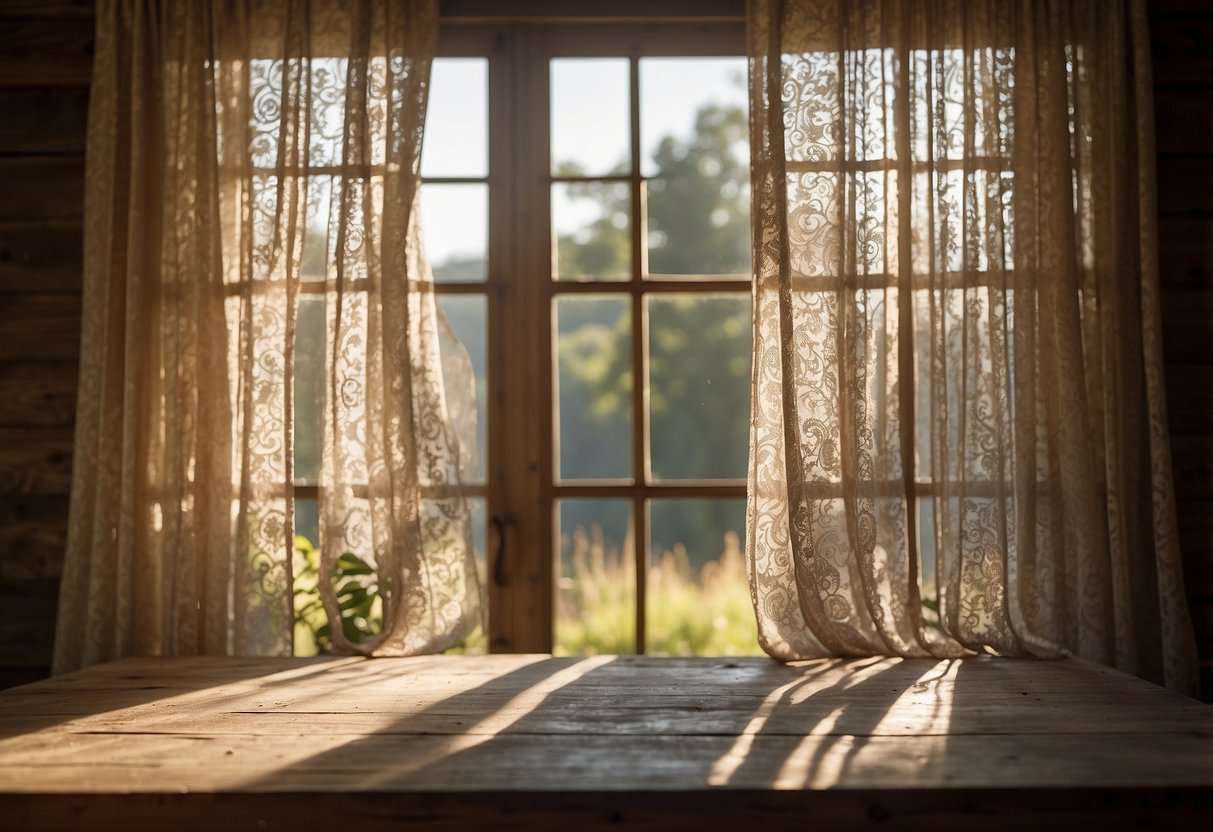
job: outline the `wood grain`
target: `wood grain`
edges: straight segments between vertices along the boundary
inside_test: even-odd
[[[26,88],[0,89],[0,113],[5,113],[0,123],[0,153],[13,154],[83,153],[85,144],[88,98],[88,88]]]
[[[1173,435],[1171,439],[1174,481],[1177,499],[1202,501],[1213,500],[1213,436],[1203,435]]]
[[[4,615],[0,616],[0,667],[16,667],[40,670],[49,667],[52,653],[58,596],[58,581],[53,579],[10,581],[0,579],[0,609],[4,609]]]
[[[72,156],[25,156],[0,158],[0,182],[4,183],[5,197],[0,203],[0,220],[14,220],[24,222],[34,219],[79,218],[83,212],[84,162],[82,157]]]
[[[1163,16],[1188,16],[1194,13],[1210,14],[1208,0],[1147,0],[1147,10],[1152,20],[1156,21]]]
[[[91,78],[92,58],[94,46],[94,22],[89,17],[77,16],[49,15],[45,16],[6,16],[0,24],[0,87],[65,86],[87,86]]]
[[[66,495],[70,492],[74,432],[69,428],[0,428],[0,495]]]
[[[5,334],[0,340],[0,361],[33,362],[75,362],[79,357],[81,326],[81,297],[75,294],[31,294],[6,297],[0,303],[0,330]]]
[[[1157,15],[1151,22],[1150,36],[1155,84],[1163,86],[1181,84],[1207,85],[1213,77],[1213,17],[1206,14],[1188,13],[1189,14]]]
[[[1027,807],[1019,790],[879,790],[785,791],[731,789],[675,793],[667,790],[609,791],[516,791],[478,794],[472,799],[455,791],[402,793],[368,792],[353,794],[266,792],[252,801],[248,796],[199,793],[106,795],[65,794],[50,802],[41,796],[14,796],[3,801],[7,816],[20,829],[163,829],[167,817],[180,832],[257,829],[294,830],[315,828],[318,822],[348,823],[355,818],[359,832],[407,829],[466,831],[480,829],[526,832],[622,829],[644,832],[735,830],[918,830],[922,832],[1021,832],[1029,821],[1033,832],[1073,832],[1089,828],[1088,822],[1104,823],[1101,829],[1140,829],[1164,822],[1172,829],[1200,829],[1207,818],[1208,799],[1202,790],[1177,790],[1164,795],[1141,789],[1036,792]]]
[[[1172,434],[1213,434],[1213,364],[1183,364],[1173,363],[1165,368],[1169,426]]]
[[[1159,242],[1159,268],[1160,282],[1165,292],[1173,288],[1188,288],[1213,287],[1213,217],[1164,216],[1159,218],[1158,232]]]
[[[81,289],[83,232],[79,220],[63,222],[45,222],[17,223],[0,225],[0,294],[66,292],[80,293]]]
[[[37,668],[14,668],[2,667],[0,671],[0,690],[27,684],[49,678],[49,669],[41,667]]]
[[[1159,157],[1157,164],[1158,191],[1166,194],[1166,202],[1160,202],[1160,216],[1178,215],[1213,216],[1213,156],[1197,155]]]
[[[242,806],[264,819],[267,795],[303,795],[314,827],[330,804],[341,818],[366,797],[380,807],[359,815],[359,829],[409,821],[411,828],[444,828],[491,819],[507,795],[527,795],[509,822],[531,829],[558,822],[615,825],[632,816],[656,827],[695,818],[702,828],[726,828],[736,809],[756,822],[812,818],[820,825],[838,795],[860,796],[863,807],[923,793],[934,799],[920,809],[936,824],[968,800],[987,792],[1014,796],[1003,819],[983,817],[980,828],[1030,828],[1062,809],[1104,829],[1166,824],[1208,806],[1213,790],[1213,709],[1115,671],[1078,660],[826,660],[785,667],[765,659],[554,658],[520,655],[400,659],[130,659],[0,693],[0,811],[21,819],[21,828],[101,828],[126,812],[184,829],[201,806],[207,823]],[[580,812],[606,798],[614,803],[616,815],[584,819]],[[707,818],[694,809],[724,792],[735,797]],[[466,813],[420,811],[454,794]],[[896,812],[891,808],[860,825],[883,822]],[[784,811],[765,801],[797,797]],[[202,803],[179,802],[184,790]],[[269,816],[293,811],[286,801]]]
[[[92,18],[95,13],[95,0],[0,0],[0,17],[45,16],[55,18],[73,17]]]
[[[1157,151],[1161,154],[1206,154],[1210,153],[1209,136],[1213,134],[1213,88],[1185,87],[1158,90],[1155,97],[1156,124],[1163,128],[1157,131]]]
[[[57,578],[61,575],[66,542],[69,506],[67,495],[43,496],[5,497],[0,503],[0,565],[0,580],[21,580]]]
[[[60,362],[14,363],[0,364],[0,427],[19,426],[68,426],[74,422],[78,373],[78,364],[73,361]]]
[[[1163,326],[1162,330],[1165,360],[1168,366],[1176,364],[1213,364],[1213,338],[1209,338],[1209,326],[1213,318],[1213,289],[1174,289],[1161,293],[1160,301]]]

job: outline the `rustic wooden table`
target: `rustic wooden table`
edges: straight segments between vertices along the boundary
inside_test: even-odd
[[[1077,660],[827,660],[785,667],[764,659],[565,658],[525,655],[397,659],[129,659],[0,693],[0,829],[244,829],[515,828],[519,829],[780,827],[969,829],[1126,828],[1142,823],[1186,829],[1213,818],[1213,708],[1101,666]]]

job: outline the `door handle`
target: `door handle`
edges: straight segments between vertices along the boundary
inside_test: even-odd
[[[508,581],[505,558],[507,545],[506,526],[510,524],[511,520],[510,516],[493,515],[489,520],[497,538],[497,545],[493,568],[493,580],[496,586],[503,587],[507,585]]]

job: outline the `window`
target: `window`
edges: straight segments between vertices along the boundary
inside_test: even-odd
[[[433,70],[422,163],[424,239],[441,309],[465,349],[477,382],[477,445],[474,463],[466,466],[476,519],[475,543],[488,596],[489,649],[565,652],[746,653],[758,652],[743,559],[750,356],[749,171],[743,26],[735,24],[445,26]],[[315,385],[307,380],[321,364],[323,295],[305,296],[299,305],[296,428],[297,486],[301,534],[315,524]]]
[[[548,286],[554,349],[550,395],[555,410],[554,457],[548,486],[555,498],[553,551],[556,586],[554,649],[558,652],[738,653],[757,649],[739,541],[743,533],[750,360],[748,174],[745,60],[739,57],[663,57],[635,53],[628,57],[554,57],[550,60],[552,273]]]

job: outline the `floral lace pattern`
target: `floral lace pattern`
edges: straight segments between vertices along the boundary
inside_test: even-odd
[[[291,654],[294,622],[292,560],[295,533],[293,428],[297,310],[303,287],[324,301],[324,384],[323,413],[319,482],[321,592],[331,620],[339,618],[332,571],[339,554],[351,551],[376,568],[384,604],[384,632],[371,643],[353,644],[334,626],[334,644],[346,652],[405,654],[439,650],[462,641],[479,620],[479,595],[460,454],[475,433],[470,374],[436,307],[429,270],[419,246],[417,203],[421,138],[437,24],[437,2],[362,0],[125,3],[105,0],[98,7],[98,36],[89,125],[83,349],[72,509],[55,659],[57,672],[128,654]]]
[[[1071,651],[1189,692],[1195,685],[1195,650],[1180,576],[1158,334],[1150,89],[1142,3],[1071,0],[1064,2],[751,0],[748,18],[754,206],[754,360],[748,526],[751,585],[763,648],[779,659],[840,655],[952,656],[973,652],[1042,657]]]

